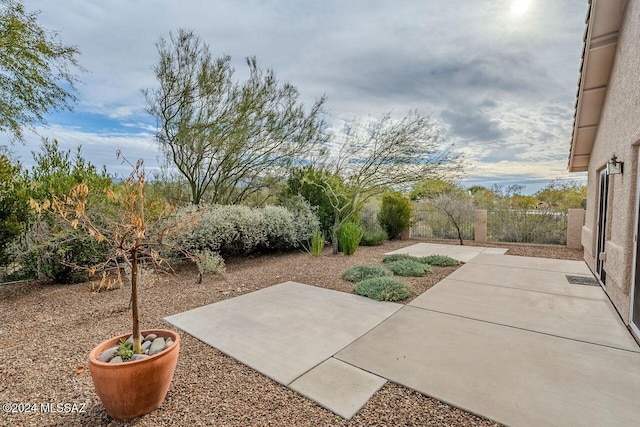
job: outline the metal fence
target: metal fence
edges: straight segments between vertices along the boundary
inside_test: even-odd
[[[567,212],[541,211],[487,211],[487,236],[489,241],[498,242],[528,243],[545,244],[566,245],[567,235]]]
[[[411,236],[417,238],[440,239],[448,240],[451,239],[458,239],[458,231],[452,222],[443,211],[432,209],[426,209],[422,208],[414,212],[414,222],[411,231]],[[460,227],[462,236],[464,240],[474,240],[474,224],[473,217],[461,220]]]

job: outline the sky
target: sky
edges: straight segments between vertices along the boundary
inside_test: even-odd
[[[25,0],[27,10],[40,10],[39,24],[58,33],[65,44],[77,45],[81,53],[78,59],[87,72],[80,73],[79,100],[73,111],[48,114],[46,126],[37,126],[37,135],[29,132],[26,144],[11,147],[15,156],[28,168],[33,162],[30,152],[39,149],[41,137],[56,138],[64,149],[82,145],[83,156],[98,166],[105,164],[110,172],[121,175],[128,171],[115,157],[118,149],[133,161],[143,157],[147,169],[156,169],[160,163],[158,147],[154,139],[156,123],[146,111],[141,89],[156,87],[153,67],[158,58],[154,42],[179,28],[191,29],[209,44],[213,56],[230,55],[238,78],[247,77],[246,56],[256,56],[260,68],[273,68],[279,80],[287,81],[299,88],[301,100],[308,106],[323,95],[327,98],[325,119],[332,129],[353,118],[374,118],[388,112],[400,118],[411,110],[430,116],[446,129],[446,138],[469,160],[463,185],[524,184],[526,195],[534,192],[554,179],[585,181],[584,173],[567,173],[567,168],[587,0],[187,0],[181,1],[155,0]],[[0,134],[0,144],[7,143],[9,137]]]

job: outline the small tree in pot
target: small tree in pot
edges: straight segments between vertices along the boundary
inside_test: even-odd
[[[36,210],[47,209],[56,212],[74,229],[82,228],[99,242],[104,242],[109,248],[109,257],[99,265],[88,267],[90,274],[102,273],[100,288],[109,288],[124,281],[124,266],[130,270],[133,354],[143,354],[139,309],[139,264],[144,262],[151,265],[156,272],[169,272],[170,267],[160,254],[160,248],[167,248],[167,238],[186,226],[190,218],[183,218],[178,222],[169,220],[173,213],[173,207],[164,200],[148,198],[145,191],[145,176],[142,159],[132,166],[118,151],[118,157],[133,168],[132,173],[121,183],[106,190],[104,195],[93,194],[85,183],[74,186],[67,196],[56,196],[40,205],[32,200],[32,205]],[[161,367],[156,359],[161,353],[145,359],[120,364],[106,363],[96,359],[103,351],[116,345],[121,337],[107,341],[95,347],[90,356],[91,371],[95,386],[105,408],[112,417],[120,419],[134,418],[156,409],[163,401],[174,371],[179,345],[179,337],[171,331],[165,331],[176,336],[175,343],[164,352],[175,352],[168,368]],[[148,370],[152,382],[160,371],[166,372],[167,382],[158,386],[161,396],[151,396],[145,387],[140,387],[130,384],[131,373],[116,373],[114,366],[125,368],[128,364],[134,369],[143,369],[146,361],[150,362]],[[101,377],[105,385],[98,384],[97,377]],[[138,390],[143,396],[131,396]],[[122,377],[122,384],[118,384],[117,376]],[[134,407],[137,403],[141,404],[142,408]],[[144,374],[136,373],[138,379]]]

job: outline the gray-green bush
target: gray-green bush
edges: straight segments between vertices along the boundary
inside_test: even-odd
[[[432,255],[428,256],[419,258],[419,261],[423,263],[428,264],[432,266],[447,267],[452,266],[456,266],[460,264],[460,261],[450,257],[442,255]]]
[[[433,270],[430,265],[415,261],[406,259],[390,263],[389,266],[390,270],[396,275],[400,276],[413,277],[420,277],[433,272]]]
[[[178,211],[177,217],[192,216],[196,222],[193,226],[188,228],[178,239],[178,244],[186,250],[192,252],[207,249],[213,252],[218,252],[223,255],[237,255],[250,253],[260,250],[282,250],[300,247],[312,238],[314,230],[319,229],[319,223],[307,203],[306,208],[299,207],[295,214],[286,208],[277,206],[269,206],[261,208],[251,208],[246,206],[206,205],[184,207]]]
[[[413,295],[414,291],[410,285],[394,277],[377,277],[363,280],[357,283],[354,289],[356,294],[368,297],[380,301],[401,301]]]
[[[392,272],[384,267],[371,265],[362,265],[350,268],[343,273],[342,278],[345,280],[352,282],[359,282],[366,279],[374,277],[379,277],[392,276]]]
[[[391,263],[402,260],[409,260],[417,262],[420,262],[420,258],[406,254],[392,254],[390,255],[386,255],[383,259],[383,263],[388,264],[386,263]]]

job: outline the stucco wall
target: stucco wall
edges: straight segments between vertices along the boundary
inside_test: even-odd
[[[585,249],[585,259],[593,269],[594,264],[597,212],[598,183],[599,173],[614,154],[624,163],[624,173],[620,175],[610,175],[608,219],[605,248],[606,256],[604,267],[607,274],[606,290],[626,323],[629,321],[629,314],[631,279],[631,267],[633,259],[633,231],[636,209],[637,153],[640,136],[640,0],[629,0],[624,11],[625,15],[619,36],[617,49],[607,92],[588,169],[588,200],[585,224],[582,233],[582,242]]]

